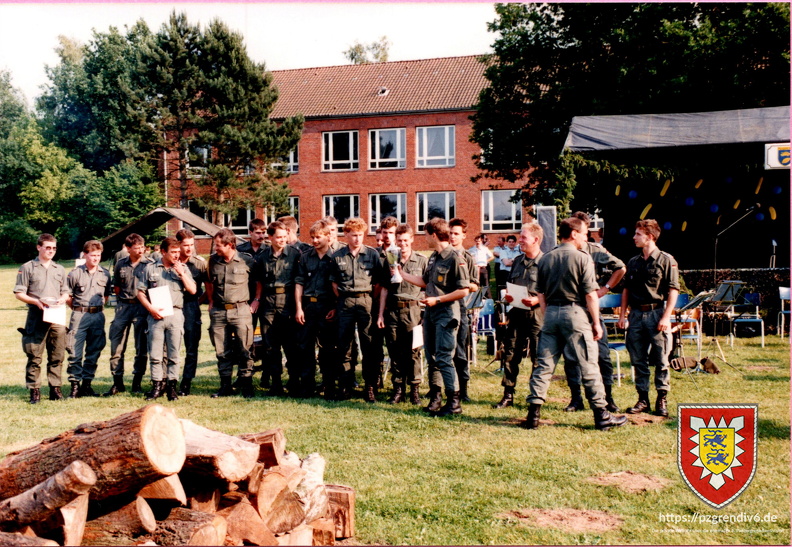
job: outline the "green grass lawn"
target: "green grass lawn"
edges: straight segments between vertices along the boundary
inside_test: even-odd
[[[727,358],[739,371],[721,364],[722,375],[697,375],[695,386],[690,378],[672,372],[671,420],[647,426],[629,425],[607,432],[595,431],[591,412],[563,413],[568,394],[564,380],[554,381],[542,416],[557,423],[529,432],[516,426],[526,413],[527,376],[520,374],[516,407],[501,412],[490,407],[501,395],[500,377],[475,368],[471,383],[472,403],[464,405],[464,415],[448,419],[433,419],[411,405],[366,404],[359,400],[331,404],[320,399],[298,400],[265,398],[260,390],[252,401],[237,397],[215,400],[208,398],[218,385],[214,354],[205,329],[193,395],[172,403],[163,398],[157,401],[174,408],[179,417],[231,434],[284,428],[289,449],[302,457],[317,451],[327,459],[326,483],[347,484],[357,489],[357,541],[366,544],[412,545],[505,544],[790,544],[790,388],[789,343],[769,335],[764,350],[757,339],[738,339],[733,350],[721,339]],[[752,483],[737,500],[719,512],[709,508],[688,489],[677,470],[677,403],[759,403],[758,469]],[[0,330],[0,456],[86,422],[107,419],[145,404],[141,396],[124,394],[109,398],[69,400],[28,405],[24,381],[24,357],[17,328],[24,325],[25,308],[11,295],[17,267],[0,267],[0,308],[3,320]],[[567,508],[605,511],[624,519],[619,529],[595,533],[533,527],[498,515],[515,510]],[[665,490],[629,494],[610,486],[597,486],[586,481],[589,477],[628,470],[668,480]],[[691,515],[695,513],[724,515],[776,515],[776,523],[675,525],[677,532],[664,531],[672,526],[661,521],[661,514]],[[627,379],[613,391],[617,403],[624,408],[635,403],[635,389],[629,378],[629,359],[624,351],[621,357]],[[100,361],[95,387],[103,393],[111,385],[107,347]],[[488,363],[483,340],[479,345],[479,365]],[[114,312],[107,310],[108,326]]]

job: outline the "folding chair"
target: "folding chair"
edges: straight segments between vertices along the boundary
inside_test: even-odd
[[[760,293],[746,293],[742,295],[746,303],[745,306],[749,307],[746,311],[733,315],[730,319],[731,323],[730,334],[730,344],[732,348],[736,335],[736,330],[737,324],[754,323],[759,323],[761,336],[761,346],[765,348],[764,322],[759,312],[761,297]],[[732,307],[736,308],[737,306]]]
[[[479,311],[476,329],[478,335],[482,334],[492,338],[496,356],[498,347],[497,338],[497,317],[495,303],[493,299],[484,299],[483,305]],[[492,372],[487,369],[488,365],[481,367],[476,367],[482,369],[487,372]]]
[[[613,309],[613,311],[621,307],[621,294],[607,294],[599,299],[599,306],[602,313],[602,309]],[[619,351],[626,349],[626,344],[623,342],[609,342],[608,346],[611,352],[615,354],[616,365],[617,369],[617,386],[621,388],[621,373],[620,356]],[[618,321],[618,313],[611,313],[609,314],[602,314],[602,318],[607,328],[610,326],[615,326]],[[634,382],[634,371],[631,366],[631,375]]]
[[[779,325],[779,330],[781,338],[783,341],[785,326],[785,318],[790,315],[790,287],[779,287],[779,294],[781,306],[778,316],[777,324]],[[792,342],[792,333],[790,336],[790,342]]]
[[[688,308],[691,298],[689,294],[685,293],[680,293],[677,300],[672,320],[672,327],[678,325],[680,330],[680,334],[681,340],[690,339],[696,341],[699,361],[701,359],[702,345],[702,332],[700,320],[700,308]],[[687,329],[688,334],[684,334]]]

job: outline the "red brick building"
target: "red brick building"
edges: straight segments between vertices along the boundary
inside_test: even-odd
[[[310,224],[325,215],[335,216],[341,224],[349,216],[360,216],[369,222],[371,238],[366,243],[374,244],[373,234],[381,218],[392,214],[422,234],[424,224],[435,216],[464,218],[469,222],[468,236],[470,245],[476,233],[517,233],[524,216],[520,206],[509,201],[514,189],[494,190],[490,188],[491,181],[476,183],[470,181],[477,172],[472,156],[481,150],[471,140],[473,106],[486,83],[483,65],[476,56],[459,57],[276,71],[272,73],[280,95],[271,117],[276,120],[301,113],[306,120],[302,138],[289,160],[290,205],[300,224],[302,239],[306,239]],[[255,216],[271,220],[260,210],[242,212],[228,223],[240,235],[247,234],[247,221]],[[425,248],[424,238],[416,237],[416,247]]]

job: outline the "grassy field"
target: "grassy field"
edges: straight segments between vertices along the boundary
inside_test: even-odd
[[[568,390],[562,378],[554,382],[542,417],[557,423],[529,432],[516,426],[526,413],[527,376],[521,374],[516,407],[499,412],[490,406],[501,396],[500,377],[474,368],[471,389],[472,403],[464,405],[463,416],[435,420],[411,405],[366,404],[358,400],[330,403],[320,400],[266,399],[260,391],[253,400],[208,398],[218,385],[214,353],[204,330],[194,395],[170,403],[161,398],[162,404],[173,407],[178,416],[232,434],[283,427],[288,449],[302,456],[319,451],[327,460],[326,482],[353,486],[357,491],[357,541],[364,544],[411,545],[570,544],[790,544],[790,386],[789,345],[770,335],[763,350],[757,339],[738,339],[733,350],[721,339],[727,359],[740,371],[721,365],[722,375],[698,375],[697,386],[687,377],[672,372],[671,420],[646,426],[633,424],[607,432],[594,431],[591,412],[563,413]],[[698,499],[682,481],[676,463],[677,403],[759,403],[759,440],[758,469],[752,483],[738,499],[721,511],[712,510]],[[28,406],[24,380],[24,357],[16,328],[24,325],[25,307],[11,295],[17,268],[0,266],[0,416],[0,456],[86,422],[110,418],[144,405],[142,397],[125,394],[110,398],[82,399]],[[535,509],[604,511],[621,519],[621,525],[609,531],[576,531],[527,524],[504,513]],[[587,478],[623,471],[641,473],[668,481],[663,490],[634,493],[590,483]],[[667,524],[660,514],[690,515],[694,513],[724,515],[774,515],[778,521],[746,524]],[[635,403],[635,390],[628,377],[613,393],[622,408]],[[107,348],[101,357],[95,388],[104,392],[110,384]],[[479,345],[479,364],[487,364],[483,341]],[[108,324],[114,314],[108,309]]]

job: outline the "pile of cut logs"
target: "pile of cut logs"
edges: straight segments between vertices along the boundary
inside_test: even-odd
[[[285,450],[286,439],[281,429],[235,437],[199,426],[188,420],[179,420],[172,410],[154,403],[105,422],[84,424],[34,446],[9,454],[0,464],[0,545],[334,545],[336,539],[353,537],[355,493],[351,487],[323,484],[325,460],[316,452],[303,459]]]

